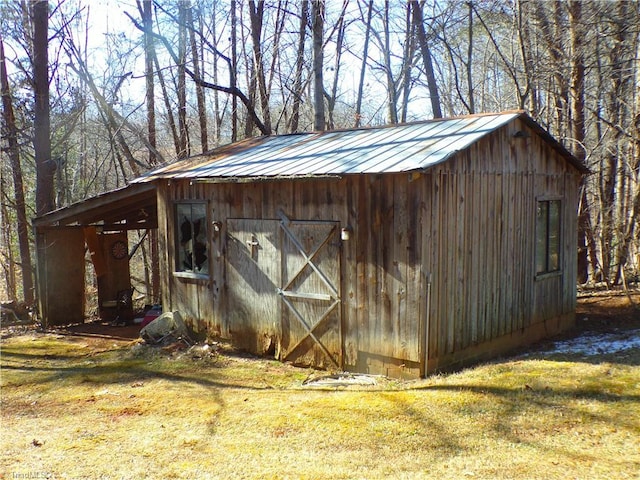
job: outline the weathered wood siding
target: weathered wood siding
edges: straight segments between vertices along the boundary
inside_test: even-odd
[[[85,262],[84,235],[81,227],[64,227],[48,228],[44,227],[39,229],[36,234],[36,250],[37,264],[39,313],[45,321],[47,326],[64,325],[75,323],[80,323],[84,322],[85,284]]]
[[[459,365],[468,360],[492,356],[499,352],[559,331],[571,324],[575,307],[576,260],[577,192],[580,176],[556,151],[518,120],[483,139],[430,173],[426,204],[427,216],[425,223],[430,225],[433,232],[433,250],[427,260],[433,281],[428,337],[428,371]],[[535,216],[537,199],[550,197],[562,199],[562,268],[560,274],[535,278]],[[516,131],[526,132],[524,136],[514,137]]]
[[[340,244],[342,363],[345,369],[415,376],[481,356],[533,339],[540,332],[534,326],[563,326],[572,315],[575,304],[575,252],[578,173],[519,119],[486,137],[452,159],[424,173],[346,176],[340,179],[290,180],[211,184],[174,180],[158,187],[158,210],[164,260],[163,289],[165,308],[180,310],[196,328],[239,341],[244,333],[278,335],[273,319],[261,311],[251,328],[233,318],[243,298],[228,298],[228,288],[235,275],[228,271],[229,237],[227,230],[230,219],[279,220],[281,211],[291,220],[333,221],[350,230],[350,239]],[[210,275],[208,279],[185,279],[174,275],[173,205],[180,200],[207,200],[209,222],[220,222],[223,230],[217,235],[209,227]],[[563,274],[543,279],[535,278],[534,255],[536,198],[552,195],[562,197]],[[261,353],[260,342],[250,342],[249,348]],[[527,137],[513,138],[518,129],[527,133]],[[263,352],[272,347],[263,342]]]
[[[210,320],[214,318],[214,307],[219,301],[219,288],[221,284],[215,284],[215,276],[211,276],[207,279],[187,278],[179,278],[173,275],[176,269],[175,212],[175,202],[185,201],[202,200],[211,205],[211,201],[207,199],[208,192],[203,184],[190,185],[189,182],[169,182],[158,186],[158,219],[160,232],[159,239],[159,248],[164,268],[161,268],[161,286],[163,294],[163,304],[171,310],[179,310],[184,319],[198,333],[214,333],[216,324]],[[212,234],[212,229],[209,225],[207,231],[209,236],[208,243],[210,251],[214,252],[216,247]],[[209,255],[209,261],[215,264],[215,255]]]

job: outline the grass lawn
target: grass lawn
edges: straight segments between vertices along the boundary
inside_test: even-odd
[[[112,339],[29,332],[2,339],[0,479],[31,478],[110,479],[163,478],[274,478],[338,479],[343,478],[619,479],[640,477],[640,348],[590,355],[541,351],[411,383],[378,378],[375,385],[309,386],[304,381],[320,373],[267,360],[222,353],[170,354]]]

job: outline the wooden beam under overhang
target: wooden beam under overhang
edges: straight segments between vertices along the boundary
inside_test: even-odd
[[[122,230],[157,228],[157,202],[155,185],[148,183],[132,184],[120,189],[108,192],[54,211],[33,219],[33,224],[36,229],[52,226],[75,225],[85,226],[90,225],[120,225]]]

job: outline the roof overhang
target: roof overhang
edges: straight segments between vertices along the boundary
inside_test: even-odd
[[[53,211],[33,219],[33,224],[36,229],[61,226],[100,226],[105,230],[119,230],[150,229],[157,228],[157,200],[155,184],[148,183],[144,184],[131,184],[125,187],[104,193]]]

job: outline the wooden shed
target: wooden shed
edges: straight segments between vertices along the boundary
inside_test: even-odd
[[[157,196],[157,217],[163,309],[179,311],[191,327],[210,336],[224,338],[243,349],[298,364],[401,377],[416,377],[486,358],[557,333],[573,325],[576,295],[576,263],[578,186],[586,168],[524,112],[509,112],[430,121],[397,126],[259,137],[236,143],[160,168],[136,180],[131,187],[154,186]]]
[[[415,377],[491,356],[564,330],[575,322],[578,185],[586,168],[524,112],[510,112],[431,121],[397,126],[261,137],[233,144],[160,168],[136,181],[156,184],[164,309],[180,311],[194,329],[228,339],[241,348],[294,363],[356,371]]]

